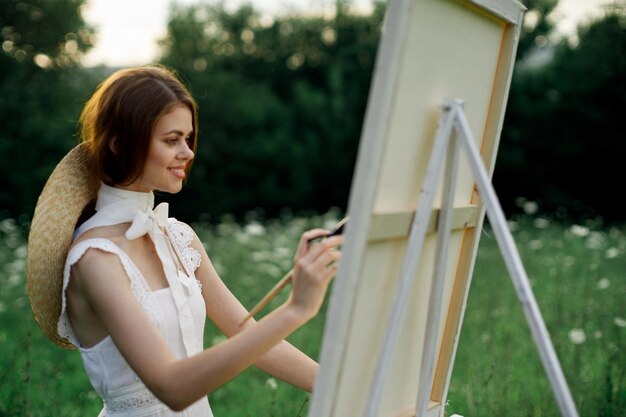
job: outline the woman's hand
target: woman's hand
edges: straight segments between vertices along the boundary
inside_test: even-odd
[[[294,259],[294,271],[292,279],[292,292],[287,304],[291,306],[307,320],[315,316],[322,305],[326,291],[331,280],[336,274],[341,253],[338,248],[343,242],[343,236],[333,236],[311,245],[310,240],[327,235],[329,231],[321,229],[314,229],[304,233],[301,238]]]

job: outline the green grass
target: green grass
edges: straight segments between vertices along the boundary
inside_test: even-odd
[[[523,217],[513,223],[514,235],[532,283],[533,289],[581,416],[626,416],[626,306],[626,255],[626,235],[621,228],[603,228],[599,225],[565,226],[543,219]],[[487,228],[482,237],[448,396],[447,415],[457,413],[466,416],[558,416],[559,412],[520,306],[493,237]],[[85,375],[77,352],[63,350],[48,342],[33,320],[25,289],[26,239],[12,220],[3,220],[0,227],[0,416],[96,416],[101,407],[101,401],[94,393]],[[325,223],[330,226],[340,216],[337,212],[304,219],[285,217],[279,221],[257,222],[252,216],[244,226],[225,219],[217,226],[195,225],[196,230],[225,282],[246,306],[251,307],[291,265],[293,251],[302,230]],[[246,416],[291,417],[307,415],[309,395],[252,368],[208,396],[216,417]],[[323,313],[292,336],[289,340],[313,357],[318,357],[324,322]],[[218,342],[223,338],[214,326],[208,325],[204,345]],[[285,300],[286,292],[263,311],[268,312]]]
[[[626,268],[626,236],[623,229],[611,228],[604,230],[593,225],[565,227],[542,219],[521,218],[513,224],[514,236],[551,338],[581,416],[626,416],[626,359],[624,355],[626,332],[626,282],[624,275]],[[498,415],[533,416],[555,416],[560,415],[519,302],[493,237],[483,233],[471,287],[448,398],[450,411],[469,416]]]

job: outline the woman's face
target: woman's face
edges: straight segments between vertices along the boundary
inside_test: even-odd
[[[150,141],[148,153],[143,171],[137,180],[130,184],[127,188],[134,191],[150,191],[157,190],[172,193],[176,193],[181,190],[187,164],[194,158],[194,154],[189,145],[189,139],[193,132],[193,121],[191,112],[185,104],[177,104],[168,112],[159,117],[153,130]]]

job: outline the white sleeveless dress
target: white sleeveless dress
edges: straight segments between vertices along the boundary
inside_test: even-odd
[[[176,357],[183,358],[188,356],[180,328],[178,312],[171,288],[167,287],[156,291],[151,290],[142,274],[126,253],[112,241],[102,238],[95,238],[82,241],[72,248],[68,254],[65,266],[62,297],[62,310],[58,326],[59,335],[65,338],[78,348],[87,374],[94,389],[103,400],[104,406],[98,417],[171,417],[175,416],[196,417],[213,417],[207,397],[201,399],[181,412],[174,412],[152,394],[131,368],[121,354],[110,336],[106,337],[94,346],[87,348],[81,347],[72,329],[67,312],[65,292],[70,278],[70,269],[84,254],[90,248],[94,248],[117,255],[130,281],[132,292],[146,313],[155,324]],[[193,238],[193,232],[189,226],[170,217],[167,224],[170,241],[186,271],[191,271],[191,278],[181,272],[181,279],[189,280],[191,291],[186,291],[188,307],[193,317],[194,351],[199,353],[203,348],[203,335],[206,316],[206,310],[200,287],[193,273],[200,264],[200,254],[190,246]]]

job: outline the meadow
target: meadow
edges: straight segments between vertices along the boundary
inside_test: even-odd
[[[510,226],[531,280],[533,289],[581,416],[617,417],[626,415],[626,234],[621,227],[603,225],[598,221],[565,225],[544,217],[524,216],[513,219]],[[446,415],[457,413],[466,417],[491,416],[558,416],[559,412],[523,314],[493,236],[488,226],[483,230],[448,397]],[[0,416],[97,416],[102,404],[87,380],[78,353],[61,349],[49,342],[34,322],[25,289],[26,241],[25,228],[12,219],[4,219],[0,224]],[[302,230],[319,225],[331,226],[340,216],[337,211],[325,215],[298,217],[286,214],[278,220],[265,221],[252,213],[242,225],[225,216],[218,224],[194,224],[196,229],[222,278],[244,305],[251,307],[291,265],[294,247]],[[307,415],[309,395],[267,375],[253,367],[208,396],[216,417],[294,417]],[[324,313],[288,339],[314,358],[318,357],[324,324]],[[214,326],[208,325],[204,345],[219,343],[224,338]],[[271,311],[286,299],[286,292],[271,303],[263,312]]]

